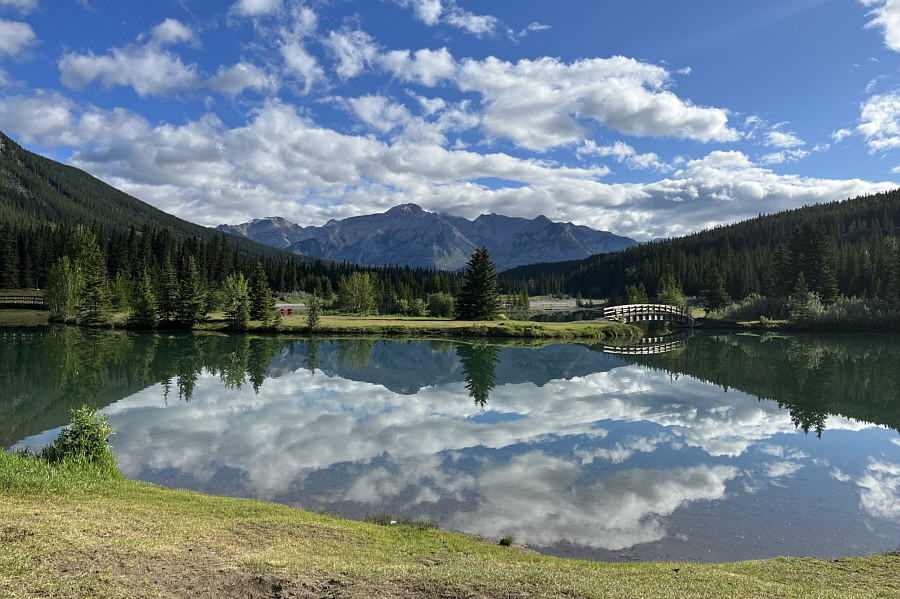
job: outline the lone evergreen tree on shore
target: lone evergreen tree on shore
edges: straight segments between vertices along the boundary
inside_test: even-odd
[[[457,315],[460,320],[490,320],[497,316],[500,306],[500,300],[497,290],[497,276],[495,272],[495,264],[491,261],[489,253],[486,247],[482,246],[475,251],[467,264],[464,279],[457,303]]]

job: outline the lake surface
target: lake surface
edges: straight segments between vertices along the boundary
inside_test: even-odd
[[[54,439],[73,407],[86,403],[101,408],[118,430],[112,441],[126,477],[218,494],[260,498],[354,518],[381,511],[436,520],[442,528],[496,537],[510,536],[544,553],[589,559],[726,561],[783,555],[832,557],[896,551],[900,541],[900,338],[895,335],[747,335],[707,333],[666,347],[668,353],[631,355],[600,345],[553,344],[542,347],[510,347],[494,341],[389,341],[106,332],[55,328],[0,331],[0,445],[37,447]]]

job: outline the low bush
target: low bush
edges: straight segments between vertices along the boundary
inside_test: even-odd
[[[97,410],[83,406],[72,411],[72,419],[70,424],[63,428],[55,441],[41,450],[37,457],[51,464],[79,465],[90,469],[98,475],[112,477],[120,477],[115,456],[108,440],[114,431],[106,416],[99,414]]]

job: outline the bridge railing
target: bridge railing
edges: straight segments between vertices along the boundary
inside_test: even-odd
[[[604,308],[603,313],[604,317],[614,319],[623,316],[634,316],[653,315],[670,314],[686,318],[691,318],[690,309],[681,307],[663,304],[627,304],[625,305],[613,306]]]
[[[35,306],[44,306],[45,302],[44,297],[40,295],[32,295],[17,293],[7,294],[0,294],[0,305],[12,305]]]

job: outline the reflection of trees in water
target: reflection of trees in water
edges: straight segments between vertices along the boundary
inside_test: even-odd
[[[319,352],[321,344],[320,340],[314,338],[310,338],[305,342],[306,351],[306,355],[303,361],[304,367],[314,374],[320,363],[319,358]]]
[[[900,429],[900,344],[895,336],[794,334],[790,335],[726,335],[693,338],[685,351],[651,356],[623,356],[627,361],[677,374],[685,374],[727,389],[734,388],[762,399],[773,400],[790,413],[791,420],[805,432],[813,431],[821,437],[828,415],[837,415]]]
[[[487,403],[490,391],[494,388],[496,379],[496,365],[499,360],[500,346],[490,345],[486,343],[476,343],[470,344],[464,343],[456,346],[456,351],[463,368],[467,388],[476,405],[484,407]]]
[[[374,349],[375,344],[373,340],[357,338],[343,338],[336,341],[338,359],[341,363],[348,364],[357,368],[365,368],[370,362]]]

